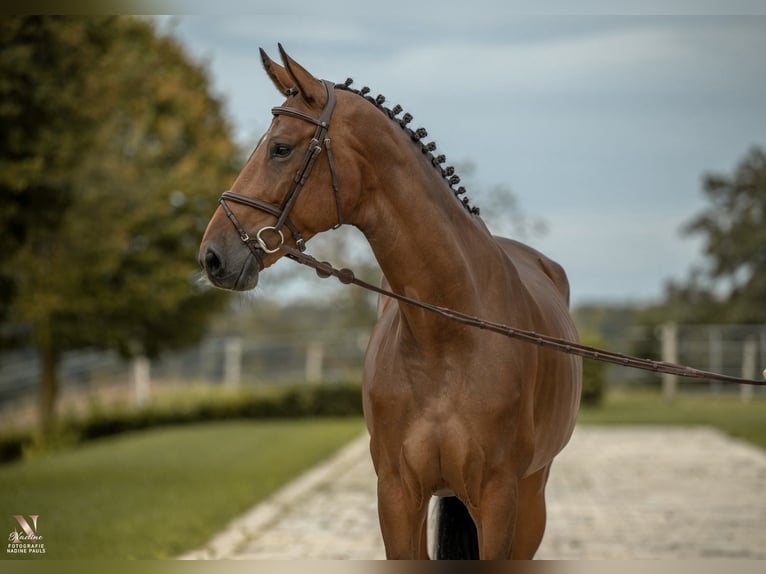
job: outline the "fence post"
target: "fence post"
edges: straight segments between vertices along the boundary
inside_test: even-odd
[[[754,337],[749,337],[743,342],[742,371],[742,378],[755,379],[756,375],[756,365],[758,349],[758,345]],[[753,393],[753,386],[744,384],[740,386],[740,395],[743,402],[748,402],[752,399]]]
[[[318,341],[312,341],[308,346],[306,352],[305,377],[307,383],[317,383],[322,382],[324,350],[322,343]]]
[[[224,342],[224,385],[232,387],[239,387],[241,380],[242,354],[243,346],[241,337],[227,337]]]
[[[762,365],[766,359],[766,329],[762,328],[759,335],[759,360]],[[766,369],[764,369],[762,373],[763,377],[766,378]]]
[[[148,403],[150,396],[151,379],[150,378],[150,362],[148,358],[142,355],[138,355],[133,358],[131,362],[131,374],[134,390],[134,400],[136,405],[140,407]]]
[[[720,326],[712,326],[708,328],[709,360],[709,370],[716,373],[722,373],[724,366],[723,356],[724,354],[722,333]],[[722,389],[722,383],[718,381],[709,381],[710,391],[714,393],[719,393]]]
[[[662,325],[661,329],[662,361],[676,363],[678,362],[677,331],[678,331],[676,322],[667,322]],[[662,397],[665,402],[670,402],[675,397],[678,377],[674,374],[662,373]]]

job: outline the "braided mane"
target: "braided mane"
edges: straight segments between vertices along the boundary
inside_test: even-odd
[[[460,177],[456,175],[454,166],[441,167],[446,160],[445,155],[441,154],[434,156],[433,152],[436,151],[436,143],[432,141],[426,144],[420,141],[428,135],[425,128],[421,127],[415,130],[408,127],[413,118],[412,114],[406,113],[400,118],[395,117],[403,111],[403,107],[397,104],[391,109],[383,105],[386,99],[382,94],[374,98],[369,95],[371,89],[365,86],[358,90],[351,87],[353,82],[352,78],[348,78],[343,84],[335,84],[336,89],[340,89],[354,93],[362,97],[388,116],[392,120],[399,124],[402,129],[409,135],[413,142],[420,144],[421,150],[431,162],[434,168],[438,169],[451,190],[467,211],[473,215],[479,215],[479,208],[471,205],[468,197],[459,197],[467,192],[464,186],[455,187],[460,181]]]

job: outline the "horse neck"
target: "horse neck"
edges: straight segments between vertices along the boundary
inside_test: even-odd
[[[480,219],[469,213],[455,197],[440,174],[397,126],[392,131],[367,130],[377,135],[373,148],[375,156],[366,158],[367,173],[363,173],[364,197],[357,224],[366,237],[387,280],[395,292],[465,312],[479,312],[486,284],[504,275],[499,272],[499,248]],[[401,305],[400,312],[413,332],[424,337],[453,328],[452,324],[426,311]]]

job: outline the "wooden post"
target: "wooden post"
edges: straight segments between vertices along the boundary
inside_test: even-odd
[[[709,370],[715,373],[723,373],[723,340],[720,326],[711,326],[708,331],[709,355]],[[722,389],[722,383],[718,381],[709,381],[710,392],[719,393]]]
[[[38,406],[40,430],[44,436],[47,436],[53,425],[55,417],[57,397],[59,393],[58,368],[59,354],[51,345],[43,344],[38,348],[41,376],[40,374],[39,393],[40,393]]]
[[[227,337],[224,342],[224,385],[235,388],[239,386],[241,381],[242,359],[242,354],[243,346],[241,337]]]
[[[743,342],[742,371],[742,378],[755,379],[756,375],[756,365],[758,349],[756,338],[750,337]],[[747,403],[753,398],[753,386],[744,384],[740,386],[740,395],[743,402]]]
[[[308,346],[306,352],[305,378],[307,383],[318,383],[322,381],[323,369],[323,361],[324,351],[322,343],[318,341],[312,341]]]
[[[678,363],[677,337],[677,324],[674,322],[667,322],[661,326],[662,360],[667,362]],[[665,402],[671,402],[675,396],[676,392],[678,375],[662,373],[662,397]]]
[[[134,390],[134,400],[136,405],[141,407],[149,402],[151,389],[150,366],[150,362],[148,358],[142,355],[138,355],[133,358],[131,364],[131,371]]]
[[[759,335],[759,360],[761,367],[766,361],[766,329],[762,328]],[[766,368],[762,371],[762,375],[766,380]]]

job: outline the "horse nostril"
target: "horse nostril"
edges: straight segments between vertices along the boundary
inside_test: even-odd
[[[222,263],[221,259],[212,247],[208,247],[205,254],[204,261],[204,266],[209,275],[214,276],[218,276],[222,269]]]

